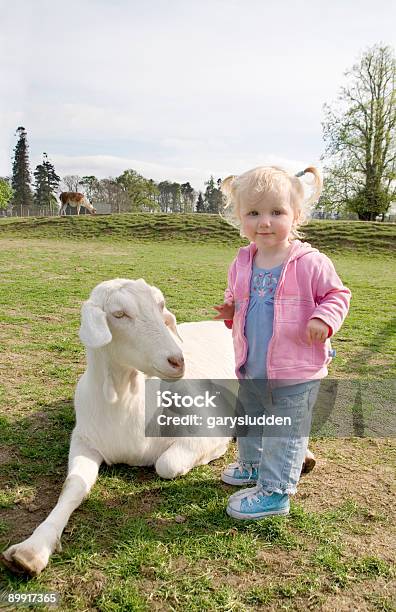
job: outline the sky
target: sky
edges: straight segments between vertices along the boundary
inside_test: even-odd
[[[277,164],[295,172],[313,164],[319,165],[324,149],[322,136],[323,104],[335,102],[341,86],[346,83],[344,75],[366,48],[378,42],[395,46],[396,3],[386,0],[308,0],[301,2],[286,0],[73,0],[64,2],[45,0],[0,0],[1,18],[0,45],[0,176],[10,176],[17,127],[23,125],[27,131],[32,171],[46,151],[58,174],[94,175],[100,178],[118,175],[131,167],[147,178],[191,183],[195,189],[203,189],[205,180],[240,173],[258,165]]]

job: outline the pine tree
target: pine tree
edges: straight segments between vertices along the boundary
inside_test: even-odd
[[[27,138],[27,134],[24,127],[18,127],[17,131],[18,141],[14,150],[14,155],[12,181],[12,187],[14,192],[12,204],[21,215],[27,212],[31,206],[33,200],[31,186],[31,179],[29,167],[29,162]]]
[[[205,209],[205,205],[203,197],[202,192],[199,192],[196,204],[196,212],[198,213],[202,213],[206,212]]]
[[[56,173],[53,165],[49,162],[47,154],[43,152],[43,162],[37,166],[34,173],[35,181],[35,203],[38,209],[43,209],[52,210],[56,204],[56,198],[55,193],[58,188],[61,179]]]

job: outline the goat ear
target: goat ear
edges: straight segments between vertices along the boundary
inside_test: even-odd
[[[79,335],[82,342],[87,348],[100,348],[110,343],[112,336],[107,323],[105,312],[98,306],[88,299],[83,304],[81,312],[81,325]]]
[[[176,336],[182,341],[182,339],[179,334],[177,328],[176,318],[174,314],[170,312],[165,306],[163,310],[163,315],[165,323]]]

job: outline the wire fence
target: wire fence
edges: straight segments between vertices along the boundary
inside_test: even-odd
[[[52,217],[60,215],[60,209],[42,207],[44,208],[15,207],[12,209],[0,209],[0,218],[21,217]],[[309,220],[327,220],[338,221],[358,220],[358,215],[353,213],[337,214],[314,211]],[[174,211],[127,211],[111,210],[110,206],[95,204],[97,214],[103,215],[120,214],[128,214],[131,212],[140,212],[156,214],[174,214]],[[384,215],[378,215],[375,220],[377,222],[396,223],[396,213],[391,212]],[[68,206],[66,209],[66,216],[77,215],[77,208]],[[91,214],[89,211],[82,207],[80,210],[80,215]],[[189,214],[201,214],[196,211],[189,211]],[[179,212],[176,214],[183,214]]]

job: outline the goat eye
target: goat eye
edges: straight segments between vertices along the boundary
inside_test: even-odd
[[[122,311],[117,311],[111,314],[116,318],[121,318],[126,316],[124,312]]]
[[[165,305],[164,301],[160,301],[162,302],[158,302],[160,303],[158,304],[161,311],[163,310]]]

